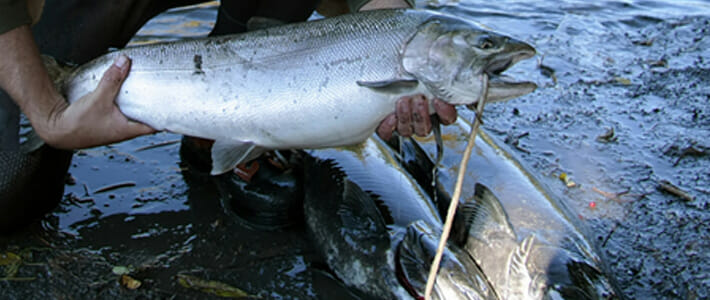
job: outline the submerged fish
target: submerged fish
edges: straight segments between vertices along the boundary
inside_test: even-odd
[[[606,266],[593,245],[585,238],[583,224],[577,224],[570,209],[546,188],[509,153],[502,149],[485,133],[481,132],[468,166],[463,195],[471,195],[459,206],[451,237],[474,258],[502,299],[608,299],[623,298]],[[434,156],[435,145],[424,144],[422,149],[417,142],[402,141],[402,162],[417,178],[421,185],[431,187],[430,169],[435,165],[429,158]],[[459,160],[456,153],[465,146],[458,143],[444,158],[444,164],[439,171],[438,186],[443,188],[436,190],[429,188],[428,193],[438,193],[440,200],[445,200],[438,205],[444,215],[454,184]],[[460,119],[456,124],[444,128],[451,136],[458,136],[470,130],[470,125]]]
[[[213,174],[223,173],[269,149],[320,148],[357,144],[370,136],[384,117],[394,111],[396,101],[400,96],[422,93],[431,98],[438,98],[452,104],[471,104],[481,99],[486,89],[488,102],[509,99],[531,92],[536,86],[529,82],[516,83],[506,81],[499,74],[510,66],[535,54],[535,50],[527,44],[483,29],[472,23],[453,17],[423,10],[379,10],[335,17],[322,20],[275,27],[241,34],[135,47],[110,53],[82,66],[64,80],[63,91],[70,103],[95,89],[103,73],[120,53],[132,58],[131,72],[123,84],[116,101],[122,112],[130,118],[143,122],[156,129],[216,140],[212,150]]]
[[[350,147],[308,151],[312,158],[305,159],[306,189],[304,201],[307,229],[331,268],[346,284],[366,294],[367,298],[384,299],[419,297],[423,294],[429,269],[434,257],[441,232],[442,222],[436,210],[423,190],[402,168],[392,156],[391,149],[376,138],[371,138],[361,145]],[[441,266],[432,295],[434,299],[496,299],[495,293],[478,267],[468,254],[452,244],[444,253]]]

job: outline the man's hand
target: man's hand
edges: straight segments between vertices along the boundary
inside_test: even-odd
[[[400,98],[396,103],[396,109],[395,113],[388,115],[379,125],[376,132],[383,140],[389,140],[395,131],[401,136],[408,137],[414,134],[421,136],[426,136],[431,132],[432,128],[428,101],[426,97],[422,95],[417,95],[413,96],[405,96]],[[442,124],[447,125],[452,124],[457,119],[457,113],[454,106],[435,98],[433,105],[436,113]]]
[[[130,62],[125,56],[117,61],[105,73],[96,90],[69,106],[64,99],[55,89],[42,62],[28,26],[24,25],[0,35],[0,88],[5,89],[29,119],[34,129],[45,142],[58,148],[71,149],[83,148],[113,143],[155,131],[146,125],[130,121],[119,111],[114,101],[122,83],[128,74]]]
[[[429,107],[428,100],[422,95],[416,95],[414,96],[406,96],[399,99],[396,104],[396,112],[387,116],[379,125],[376,132],[382,139],[387,140],[391,138],[394,130],[401,136],[410,137],[413,133],[419,136],[426,136],[431,132],[432,128],[431,121],[429,117]],[[451,124],[457,119],[457,113],[454,106],[440,100],[434,99],[433,107],[442,124],[447,125]],[[410,7],[406,1],[402,0],[372,0],[363,6],[360,11],[390,8],[406,8]]]
[[[120,111],[114,102],[122,84],[129,72],[131,62],[126,56],[120,55],[104,74],[96,89],[70,105],[65,103],[52,112],[49,118],[55,129],[48,137],[47,142],[56,147],[68,149],[83,148],[113,143],[154,132],[149,126],[127,119]]]

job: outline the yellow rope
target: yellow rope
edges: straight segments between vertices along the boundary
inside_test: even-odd
[[[464,176],[469,159],[473,149],[484,106],[487,98],[488,90],[488,76],[483,74],[483,89],[482,97],[478,103],[474,123],[468,138],[467,146],[465,150],[460,164],[455,188],[448,210],[442,234],[438,246],[436,254],[431,266],[424,295],[425,300],[429,300],[439,268],[444,249],[450,233],[455,213],[460,199]]]

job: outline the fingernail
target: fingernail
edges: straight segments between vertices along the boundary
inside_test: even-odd
[[[124,55],[119,55],[116,59],[115,58],[114,65],[122,69],[125,67],[128,62],[128,58]]]

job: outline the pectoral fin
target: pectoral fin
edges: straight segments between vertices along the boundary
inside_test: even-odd
[[[404,77],[400,78],[395,78],[383,80],[373,81],[357,81],[357,85],[381,91],[395,93],[399,93],[405,90],[410,90],[414,88],[418,85],[418,81],[414,78],[408,77]]]
[[[227,142],[223,141],[216,141],[212,147],[212,168],[211,175],[217,175],[222,174],[235,168],[238,164],[249,161],[256,158],[260,155],[268,150],[268,149],[258,146],[250,142],[235,142],[231,141]]]

